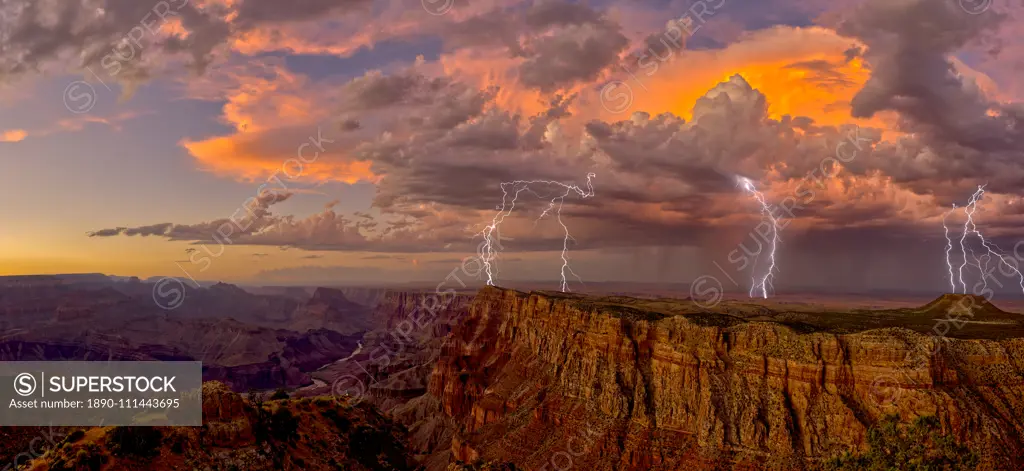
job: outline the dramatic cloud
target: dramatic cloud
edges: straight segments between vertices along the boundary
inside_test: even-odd
[[[118,235],[135,236],[159,236],[174,240],[203,241],[222,241],[231,235],[238,233],[245,235],[256,234],[273,224],[276,220],[270,213],[270,206],[288,200],[294,194],[262,191],[255,197],[249,198],[228,218],[220,219],[201,224],[189,225],[163,223],[137,227],[121,227],[97,230],[89,233],[89,237],[109,237]],[[225,234],[225,227],[230,231]]]
[[[528,41],[522,54],[526,59],[519,67],[520,80],[525,86],[549,92],[561,89],[579,82],[587,82],[598,78],[605,69],[618,62],[620,55],[629,44],[628,40],[621,32],[618,24],[605,19],[586,7],[560,3],[542,3],[526,14],[525,23],[535,30],[553,29],[549,34],[543,34]]]
[[[902,119],[901,127],[919,137],[919,141],[902,143],[894,150],[901,158],[879,165],[885,173],[923,192],[925,185],[937,192],[947,189],[942,195],[944,203],[961,198],[973,184],[988,182],[990,191],[1021,194],[1020,180],[1024,178],[1024,170],[1019,163],[1024,156],[1024,103],[996,101],[972,75],[964,71],[964,66],[950,57],[953,53],[992,34],[1005,18],[993,11],[968,15],[956,1],[900,0],[896,1],[867,1],[839,26],[839,33],[853,37],[867,46],[864,56],[871,64],[871,77],[851,102],[854,117],[868,117],[885,110],[898,112]]]
[[[405,253],[469,251],[502,200],[502,181],[551,180],[581,184],[588,173],[595,172],[595,198],[566,200],[562,213],[580,247],[597,249],[704,244],[724,233],[749,231],[760,220],[759,210],[736,184],[737,176],[752,178],[784,215],[795,238],[826,234],[838,240],[858,240],[854,236],[929,238],[952,201],[961,202],[975,185],[988,181],[992,192],[987,221],[1001,236],[1018,233],[1024,143],[1018,123],[1024,116],[1024,106],[993,99],[985,76],[950,56],[999,25],[999,15],[968,15],[951,0],[869,1],[836,19],[837,28],[779,26],[727,36],[735,41],[716,49],[667,48],[658,33],[630,42],[619,16],[578,4],[539,2],[516,7],[489,4],[401,31],[436,34],[444,45],[440,59],[374,69],[357,77],[312,79],[289,68],[283,59],[260,57],[212,71],[189,88],[195,97],[224,100],[222,119],[231,132],[180,143],[204,170],[236,178],[276,182],[286,192],[288,179],[374,183],[376,216],[341,214],[333,204],[308,217],[271,214],[267,203],[245,227],[230,220],[97,230],[92,236],[149,235],[201,243],[215,242],[218,229],[231,243],[317,250]],[[521,214],[501,229],[518,251],[547,251],[562,246],[561,226],[537,219],[560,187],[538,184],[522,194]],[[277,3],[245,1],[233,21],[259,32],[262,23],[302,21],[326,14],[347,15],[366,6],[360,2],[304,2],[277,16]],[[612,83],[629,98],[625,109],[613,109],[603,92]]]
[[[283,2],[276,0],[242,0],[237,11],[238,15],[234,22],[244,27],[253,27],[263,23],[280,23],[294,21],[304,21],[320,19],[336,11],[348,11],[367,8],[373,0],[294,0]]]
[[[0,50],[0,78],[12,79],[69,60],[75,66],[102,71],[111,77],[130,82],[146,78],[150,56],[185,54],[190,58],[190,65],[201,71],[211,62],[214,49],[225,42],[230,34],[230,27],[224,19],[225,10],[209,3],[201,9],[188,0],[171,0],[156,2],[140,2],[120,0],[105,0],[100,2],[47,0],[12,0],[5,3],[2,16],[6,29],[5,47]]]

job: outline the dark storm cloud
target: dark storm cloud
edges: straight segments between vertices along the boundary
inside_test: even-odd
[[[595,80],[604,69],[618,61],[620,53],[624,51],[630,42],[620,31],[617,25],[602,23],[576,25],[560,29],[553,35],[540,37],[528,45],[525,62],[519,67],[520,80],[525,85],[548,93],[578,82]]]
[[[524,54],[519,39],[522,30],[515,14],[501,9],[495,9],[445,26],[442,34],[447,48],[454,49],[468,47],[500,47],[507,48],[511,56],[518,56]]]
[[[235,22],[245,27],[250,27],[264,23],[280,23],[292,21],[301,21],[321,19],[330,14],[341,11],[349,11],[368,8],[372,4],[372,0],[244,0],[238,10],[238,16]]]
[[[502,112],[492,111],[471,122],[456,127],[452,132],[452,140],[451,145],[455,147],[470,147],[478,149],[499,150],[517,149],[520,145],[519,138],[520,137],[517,120]]]
[[[525,86],[547,92],[555,91],[582,82],[590,81],[598,77],[600,73],[619,60],[619,56],[627,47],[630,41],[621,33],[621,27],[602,13],[586,5],[552,1],[544,1],[532,5],[524,11],[511,11],[500,7],[445,26],[439,33],[444,39],[448,49],[466,47],[480,48],[493,47],[506,48],[511,56],[524,59],[517,69],[519,81]]]
[[[586,174],[585,170],[574,165],[563,166],[551,165],[560,158],[551,148],[540,141],[544,137],[529,127],[525,133],[518,128],[519,117],[506,111],[493,109],[466,116],[451,129],[421,129],[402,141],[394,139],[384,142],[368,142],[354,150],[359,156],[374,162],[374,171],[387,175],[379,184],[375,205],[388,210],[428,203],[433,203],[468,209],[487,209],[493,207],[494,201],[481,198],[499,191],[501,182],[516,180],[528,174],[532,179],[565,180],[578,180]]]
[[[525,25],[534,30],[541,30],[554,26],[563,26],[602,23],[603,19],[600,13],[585,5],[553,1],[543,1],[536,4],[526,12],[524,19]]]
[[[0,17],[7,23],[0,28],[5,32],[5,47],[0,49],[0,79],[15,79],[34,72],[47,71],[53,66],[87,68],[94,72],[127,84],[135,84],[145,80],[169,58],[184,53],[189,59],[187,66],[202,74],[214,59],[217,49],[229,43],[232,38],[258,27],[272,26],[295,21],[322,19],[328,15],[366,9],[373,0],[294,0],[283,2],[275,0],[245,0],[232,8],[211,2],[200,6],[188,0],[164,0],[149,2],[133,0],[9,0],[0,4]],[[169,37],[165,35],[170,21],[180,21],[184,34]]]
[[[105,68],[107,73],[129,81],[145,78],[148,74],[142,64],[141,58],[163,53],[185,53],[191,56],[191,65],[201,70],[210,62],[212,52],[230,36],[230,29],[220,12],[212,10],[200,11],[186,0],[171,0],[156,2],[141,2],[130,0],[107,0],[100,3],[83,1],[11,0],[4,6],[7,34],[5,46],[0,53],[0,78],[12,78],[44,69],[46,65],[70,58],[79,62],[77,66]],[[183,38],[157,43],[155,33],[169,20],[179,17],[186,33]]]
[[[858,39],[868,47],[863,55],[871,64],[871,78],[852,100],[853,116],[868,117],[882,111],[896,111],[903,119],[903,126],[921,138],[921,144],[893,150],[904,154],[917,153],[920,157],[909,155],[901,161],[912,164],[907,168],[886,167],[897,179],[905,180],[909,173],[928,173],[934,185],[958,179],[990,180],[990,189],[1001,192],[1020,193],[1024,170],[1020,164],[1024,154],[1024,103],[999,103],[988,97],[974,81],[958,73],[949,56],[967,46],[983,40],[1000,25],[1005,18],[993,11],[977,15],[966,14],[955,0],[914,0],[882,1],[870,0],[839,25],[839,33]],[[927,168],[912,168],[915,160]]]
[[[391,106],[414,101],[442,86],[441,81],[431,81],[421,76],[409,74],[387,75],[376,73],[365,75],[354,80],[345,87],[351,91],[351,104],[357,108],[369,110]]]
[[[855,15],[840,26],[839,33],[859,39],[869,47],[866,55],[872,66],[871,78],[853,100],[853,116],[866,118],[881,110],[895,110],[932,133],[949,137],[951,141],[982,150],[999,150],[1011,145],[1020,148],[1019,132],[1007,136],[1005,121],[987,115],[993,104],[986,99],[978,88],[957,74],[947,56],[998,25],[1000,17],[993,15],[968,15],[952,1],[918,0],[872,1],[862,6]]]
[[[630,42],[622,33],[619,25],[588,6],[561,2],[544,1],[534,5],[525,15],[524,23],[531,31],[547,33],[530,38],[526,41],[522,55],[526,59],[518,68],[520,81],[525,86],[551,92],[576,83],[591,81],[597,78],[601,72],[617,62],[621,53],[626,50]]]
[[[496,89],[478,90],[448,78],[429,78],[410,70],[391,75],[385,75],[379,72],[372,72],[353,80],[342,87],[342,111],[346,113],[362,112],[386,113],[392,112],[400,113],[400,121],[404,121],[409,127],[436,130],[446,130],[463,123],[482,112],[484,105],[492,99]],[[368,117],[363,113],[361,117],[363,121],[371,121],[373,117]],[[397,116],[388,115],[391,121]]]

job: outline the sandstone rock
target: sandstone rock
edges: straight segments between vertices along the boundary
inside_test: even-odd
[[[801,334],[779,324],[756,322],[718,326],[674,316],[630,312],[625,314],[569,297],[484,288],[470,306],[468,317],[454,329],[430,378],[429,394],[439,399],[441,410],[459,424],[450,450],[455,460],[504,459],[535,470],[556,457],[572,460],[575,469],[609,470],[690,470],[694,459],[720,449],[736,459],[754,460],[769,468],[782,469],[811,465],[838,452],[864,449],[868,427],[886,414],[899,413],[906,419],[933,414],[954,437],[984,451],[991,469],[1019,469],[1024,442],[1024,339],[992,340],[960,340],[929,336],[903,329],[883,329],[843,335],[824,333]]]

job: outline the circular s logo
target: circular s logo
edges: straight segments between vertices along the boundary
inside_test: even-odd
[[[454,7],[455,0],[421,0],[421,3],[425,11],[434,16],[440,16],[445,14]]]
[[[902,394],[903,390],[898,379],[892,375],[888,374],[883,374],[875,378],[869,386],[868,397],[878,405],[884,407],[894,405],[899,399]]]
[[[600,100],[604,108],[611,113],[616,114],[624,112],[632,105],[633,99],[633,92],[631,87],[623,81],[614,81],[605,85],[600,92]],[[619,91],[620,87],[625,88]]]
[[[152,294],[154,302],[161,308],[167,310],[172,310],[182,305],[185,298],[185,287],[182,281],[174,277],[164,277],[154,285]]]
[[[32,395],[36,391],[37,385],[35,377],[29,373],[19,373],[14,380],[14,388],[16,393],[23,397]]]
[[[364,381],[353,375],[346,375],[333,382],[331,390],[332,395],[341,397],[348,396],[352,404],[355,404],[362,401],[363,396],[366,392],[366,387]]]
[[[69,84],[64,91],[63,97],[65,108],[75,114],[80,114],[89,112],[96,105],[96,91],[94,87],[85,81],[76,81]]]
[[[977,15],[988,11],[992,4],[992,0],[959,0],[959,4],[963,11],[972,15]]]
[[[702,308],[707,309],[715,306],[722,300],[723,294],[723,287],[720,281],[716,277],[709,275],[703,275],[692,282],[690,288],[690,297],[693,303]]]

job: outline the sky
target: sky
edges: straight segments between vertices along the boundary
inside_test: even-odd
[[[268,284],[440,281],[477,251],[484,232],[518,189],[514,210],[500,220],[501,251],[493,266],[498,280],[558,280],[565,245],[574,283],[624,281],[683,283],[707,275],[746,291],[771,269],[773,289],[958,290],[961,255],[968,278],[1000,264],[972,232],[959,249],[967,215],[1013,267],[1024,255],[1024,123],[1022,4],[1009,0],[709,0],[695,1],[431,0],[5,0],[0,3],[0,185],[6,223],[0,229],[0,275],[91,272],[140,277],[167,276]],[[1024,290],[1024,281],[1004,266],[994,283]],[[986,192],[976,205],[965,208],[980,184]],[[765,215],[757,195],[771,208]]]

